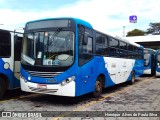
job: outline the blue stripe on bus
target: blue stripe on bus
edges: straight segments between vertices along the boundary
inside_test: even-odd
[[[75,79],[76,84],[75,91],[76,91],[75,96],[79,96],[90,92],[93,92],[94,90],[96,79],[100,72],[101,73],[105,75],[105,79],[106,83],[105,82],[105,87],[109,87],[115,85],[115,84],[111,78],[110,77],[108,71],[105,67],[105,62],[103,57],[95,56],[94,56],[93,60],[90,61],[83,65],[84,66],[79,67],[75,64],[69,69],[61,74],[57,76],[56,75],[53,79],[57,81],[54,83],[48,83],[47,80],[51,79],[49,78],[35,77],[29,75],[25,70],[21,68],[21,73],[23,77],[27,80],[29,76],[31,77],[31,78],[30,82],[42,84],[60,84],[61,82],[69,77],[77,75],[76,76],[76,81]],[[144,63],[140,60],[136,60],[133,68],[131,69],[136,71],[135,76],[136,77],[137,77],[143,74],[143,67],[139,67]],[[125,81],[127,81],[131,80],[131,72],[129,76]],[[89,78],[86,78],[87,75],[89,75]],[[89,68],[91,69],[86,69]]]
[[[11,69],[10,68],[6,70],[5,68],[4,70],[4,66],[5,62],[1,59],[0,60],[0,74],[3,74],[4,75],[9,79],[10,83],[10,89],[13,89],[13,81],[14,83],[13,78],[13,73]]]
[[[134,65],[133,70],[135,70],[135,77],[138,77],[142,75],[144,71],[144,67],[143,64],[144,66],[144,61],[140,60],[136,60]],[[142,66],[143,66],[143,67],[142,68]]]

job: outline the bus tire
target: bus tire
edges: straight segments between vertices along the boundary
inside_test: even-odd
[[[6,89],[4,81],[1,77],[0,79],[0,99],[4,96]]]
[[[135,79],[135,72],[133,70],[131,74],[131,79],[129,83],[132,85],[133,83],[134,85]]]
[[[102,78],[99,76],[96,81],[94,89],[94,93],[93,91],[92,96],[96,98],[99,97],[100,97],[101,94],[103,89]]]

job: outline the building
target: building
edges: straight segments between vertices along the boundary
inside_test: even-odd
[[[122,37],[125,39],[139,44],[145,47],[146,48],[151,48],[156,50],[160,48],[160,35],[150,35],[146,36],[136,36],[126,37]]]

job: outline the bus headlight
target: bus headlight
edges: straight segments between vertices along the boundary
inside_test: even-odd
[[[70,77],[62,81],[61,84],[63,86],[73,81],[74,79],[75,81],[75,76],[71,76],[73,77]]]

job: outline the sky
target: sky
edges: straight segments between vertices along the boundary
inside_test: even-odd
[[[127,32],[132,30],[135,29],[145,30],[149,27],[149,23],[160,22],[160,1],[158,0],[0,0],[0,29],[8,29],[13,30],[17,29],[17,31],[19,27],[24,27],[26,22],[34,20],[47,18],[64,17],[74,17],[82,19],[90,23],[93,27],[95,29],[102,32],[115,36],[121,36],[125,35],[123,33],[127,34]],[[129,16],[133,15],[136,15],[137,17],[137,23],[129,23]]]

